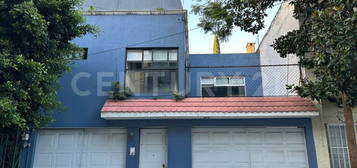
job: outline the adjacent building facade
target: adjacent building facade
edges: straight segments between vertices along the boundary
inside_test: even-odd
[[[285,34],[289,31],[299,28],[299,21],[293,17],[293,12],[294,8],[286,2],[281,4],[281,6],[272,23],[268,31],[264,37],[258,49],[262,65],[273,65],[271,66],[262,67],[262,84],[264,96],[275,95],[280,95],[285,92],[288,95],[297,95],[293,92],[288,92],[285,88],[286,84],[292,84],[299,85],[299,77],[305,77],[305,74],[309,75],[308,70],[306,74],[304,69],[297,66],[299,59],[294,55],[290,55],[286,58],[280,58],[279,54],[271,46],[275,39]],[[345,129],[344,125],[343,110],[334,103],[325,100],[320,103],[322,104],[314,103],[320,108],[320,114],[316,117],[312,117],[313,132],[316,149],[318,167],[323,168],[350,168],[348,150]],[[356,122],[357,109],[353,107],[354,117]]]
[[[183,9],[179,0],[159,1],[136,0],[132,1],[107,0],[105,1],[86,1],[83,8],[93,6],[96,10],[84,13],[88,23],[96,25],[102,30],[97,37],[90,35],[72,41],[84,49],[85,59],[73,61],[72,72],[66,74],[61,80],[62,88],[58,91],[60,99],[66,108],[65,112],[55,113],[55,122],[43,128],[32,132],[30,140],[32,144],[23,155],[23,167],[48,168],[66,167],[107,168],[171,168],[268,167],[280,168],[291,167],[306,167],[314,168],[318,166],[315,147],[312,118],[319,116],[319,109],[307,99],[289,95],[268,97],[266,89],[269,78],[262,68],[265,52],[233,54],[188,54],[187,12]],[[111,100],[108,95],[114,81],[119,81],[123,88],[128,88],[134,93],[129,99],[118,101]],[[172,92],[176,92],[186,97],[184,100],[175,99]],[[268,44],[263,42],[260,49]]]

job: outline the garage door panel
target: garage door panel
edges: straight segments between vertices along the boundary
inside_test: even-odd
[[[119,152],[117,153],[111,153],[110,156],[110,162],[109,160],[110,165],[112,165],[116,167],[118,167],[123,163],[125,162],[126,157],[125,152]]]
[[[38,154],[37,158],[38,162],[37,167],[40,168],[46,168],[51,167],[53,161],[52,156],[52,154],[50,153],[40,153],[42,154]]]
[[[264,133],[264,142],[267,144],[283,144],[284,140],[283,136],[283,132],[268,132]]]
[[[288,154],[288,159],[289,163],[294,163],[301,164],[305,163],[306,165],[306,162],[305,162],[307,159],[305,152],[306,151],[300,150],[302,151],[289,151]]]
[[[231,160],[230,153],[232,152],[228,151],[227,151],[223,149],[220,150],[218,149],[215,150],[215,149],[210,153],[215,155],[215,158],[210,160],[214,161],[218,161],[217,162],[221,161],[222,162],[226,162]]]
[[[75,154],[71,153],[59,153],[55,155],[56,167],[71,167],[71,165],[73,165],[75,157]]]
[[[110,136],[109,138],[110,134],[98,133],[94,133],[92,134],[91,135],[91,141],[90,145],[94,145],[98,147],[103,146],[105,146],[111,143],[109,142]]]
[[[39,168],[45,167],[48,168],[60,168],[64,167],[69,168],[85,167],[90,168],[124,168],[125,164],[126,144],[126,130],[122,129],[55,129],[51,130],[40,130],[38,134],[36,147],[34,167]]]
[[[267,163],[284,163],[286,159],[285,157],[286,155],[284,151],[285,150],[266,150],[268,151],[264,151],[264,161]]]
[[[232,139],[233,139],[233,143],[236,145],[244,145],[248,143],[249,141],[248,136],[246,132],[233,132]]]
[[[293,168],[308,168],[305,140],[303,129],[299,128],[220,128],[216,130],[215,128],[196,128],[192,130],[193,168],[220,167],[236,167],[265,168],[271,167],[274,168],[286,167]],[[292,138],[287,136],[292,135]]]
[[[211,135],[211,144],[214,145],[229,145],[229,144],[231,140],[230,138],[232,137],[226,135],[230,135],[229,132],[213,132]]]
[[[232,168],[231,164],[222,162],[223,163],[219,163],[207,162],[209,163],[205,163],[193,165],[193,167],[198,167],[213,168]],[[243,165],[241,166],[236,166],[240,168],[244,166]],[[248,166],[246,167],[248,168]]]
[[[259,163],[260,161],[260,163],[264,162],[264,155],[263,151],[264,152],[263,150],[258,150],[258,149],[256,150],[252,149],[248,151],[250,152],[246,154],[250,157],[249,160],[249,161],[255,163]]]
[[[232,158],[232,162],[233,160],[236,164],[237,163],[241,164],[250,162],[250,160],[249,151],[245,150],[235,150],[233,151],[234,155]]]
[[[58,137],[58,144],[56,145],[67,148],[72,148],[76,146],[75,139],[76,136],[72,134],[59,134]]]
[[[285,137],[286,143],[291,144],[299,144],[304,145],[305,143],[304,132],[302,131],[290,131],[286,132],[286,139]]]
[[[260,132],[249,132],[247,133],[248,139],[248,143],[251,144],[261,144],[262,142],[262,133]]]
[[[210,161],[210,157],[212,154],[211,155],[209,150],[193,150],[193,153],[195,153],[195,158],[197,163],[206,162],[206,161]]]
[[[191,143],[198,145],[205,145],[209,144],[210,140],[209,139],[209,133],[207,132],[195,132],[192,134],[193,138],[193,142]]]
[[[112,136],[110,144],[112,144],[114,146],[118,146],[123,147],[122,145],[124,144],[120,141],[127,138],[126,136],[127,136],[125,132],[122,133],[116,133],[112,134]],[[124,145],[126,145],[125,143]]]
[[[44,148],[48,147],[46,148],[53,148],[55,145],[55,139],[56,137],[55,136],[57,135],[53,134],[39,134],[38,139],[39,139],[38,144],[40,147]]]

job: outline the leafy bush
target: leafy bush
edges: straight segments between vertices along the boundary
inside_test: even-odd
[[[123,88],[120,86],[120,82],[119,81],[115,81],[114,83],[113,81],[112,87],[112,91],[109,92],[109,98],[113,99],[115,101],[124,100],[128,98],[128,97],[133,95],[132,91],[128,88],[121,89]]]

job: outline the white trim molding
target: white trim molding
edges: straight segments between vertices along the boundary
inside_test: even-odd
[[[315,117],[319,116],[319,112],[313,111],[309,112],[101,112],[101,118],[108,120],[113,120],[134,119],[229,119],[252,118],[307,118]]]

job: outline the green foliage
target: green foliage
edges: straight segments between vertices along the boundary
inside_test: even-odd
[[[213,32],[213,34],[218,34],[221,40],[227,40],[232,33],[234,26],[240,27],[243,30],[249,32],[256,33],[264,27],[264,17],[267,16],[266,9],[273,7],[275,1],[259,0],[234,0],[216,1],[204,0],[204,4],[199,0],[197,1],[201,2],[196,4],[192,6],[192,12],[196,14],[201,16],[199,26],[203,28],[207,32]]]
[[[357,99],[357,54],[356,50],[357,40],[357,14],[355,10],[357,6],[357,1],[347,0],[325,0],[321,1],[313,0],[293,0],[289,3],[294,5],[294,17],[301,21],[300,29],[289,32],[275,40],[273,46],[278,53],[280,53],[281,57],[285,57],[289,54],[296,54],[300,59],[300,64],[313,72],[315,77],[312,79],[303,79],[302,86],[294,86],[293,89],[297,90],[300,95],[306,97],[308,96],[315,100],[326,99],[330,99],[334,97],[338,97],[342,94],[346,94],[350,104]],[[199,25],[207,32],[218,32],[222,39],[227,39],[235,25],[245,31],[256,33],[264,27],[264,18],[266,15],[266,10],[281,0],[226,0],[224,1],[207,1],[203,4],[194,5],[193,12],[200,15],[201,19]]]
[[[11,127],[18,127],[22,128],[37,127],[52,121],[52,111],[56,110],[60,108],[60,104],[57,100],[58,79],[62,76],[64,72],[69,71],[69,60],[65,57],[79,48],[69,42],[69,41],[89,33],[96,33],[96,28],[90,25],[85,24],[83,17],[76,7],[81,2],[77,0],[0,0],[0,102],[0,128]]]
[[[157,11],[165,11],[165,9],[163,8],[156,8]]]
[[[88,9],[88,11],[92,12],[96,10],[95,9],[94,6],[90,5]]]
[[[172,94],[174,99],[177,101],[178,101],[182,100],[186,97],[184,96],[180,93],[176,91],[175,90]]]
[[[300,95],[306,97],[308,96],[315,100],[326,99],[332,99],[338,97],[342,94],[346,94],[349,98],[348,102],[350,105],[357,100],[357,54],[356,50],[357,38],[357,13],[348,7],[348,4],[341,1],[324,3],[324,8],[319,7],[319,10],[314,10],[309,8],[310,14],[304,21],[299,30],[296,30],[291,33],[281,37],[276,40],[273,46],[283,57],[290,53],[295,54],[300,58],[302,65],[313,72],[316,78],[312,79],[305,78],[302,82],[302,86],[293,87]]]
[[[129,88],[126,88],[122,89],[120,85],[120,82],[119,81],[115,81],[114,83],[113,81],[112,87],[112,91],[109,92],[109,98],[113,99],[115,101],[124,100],[128,98],[128,97],[133,95],[133,94]]]

